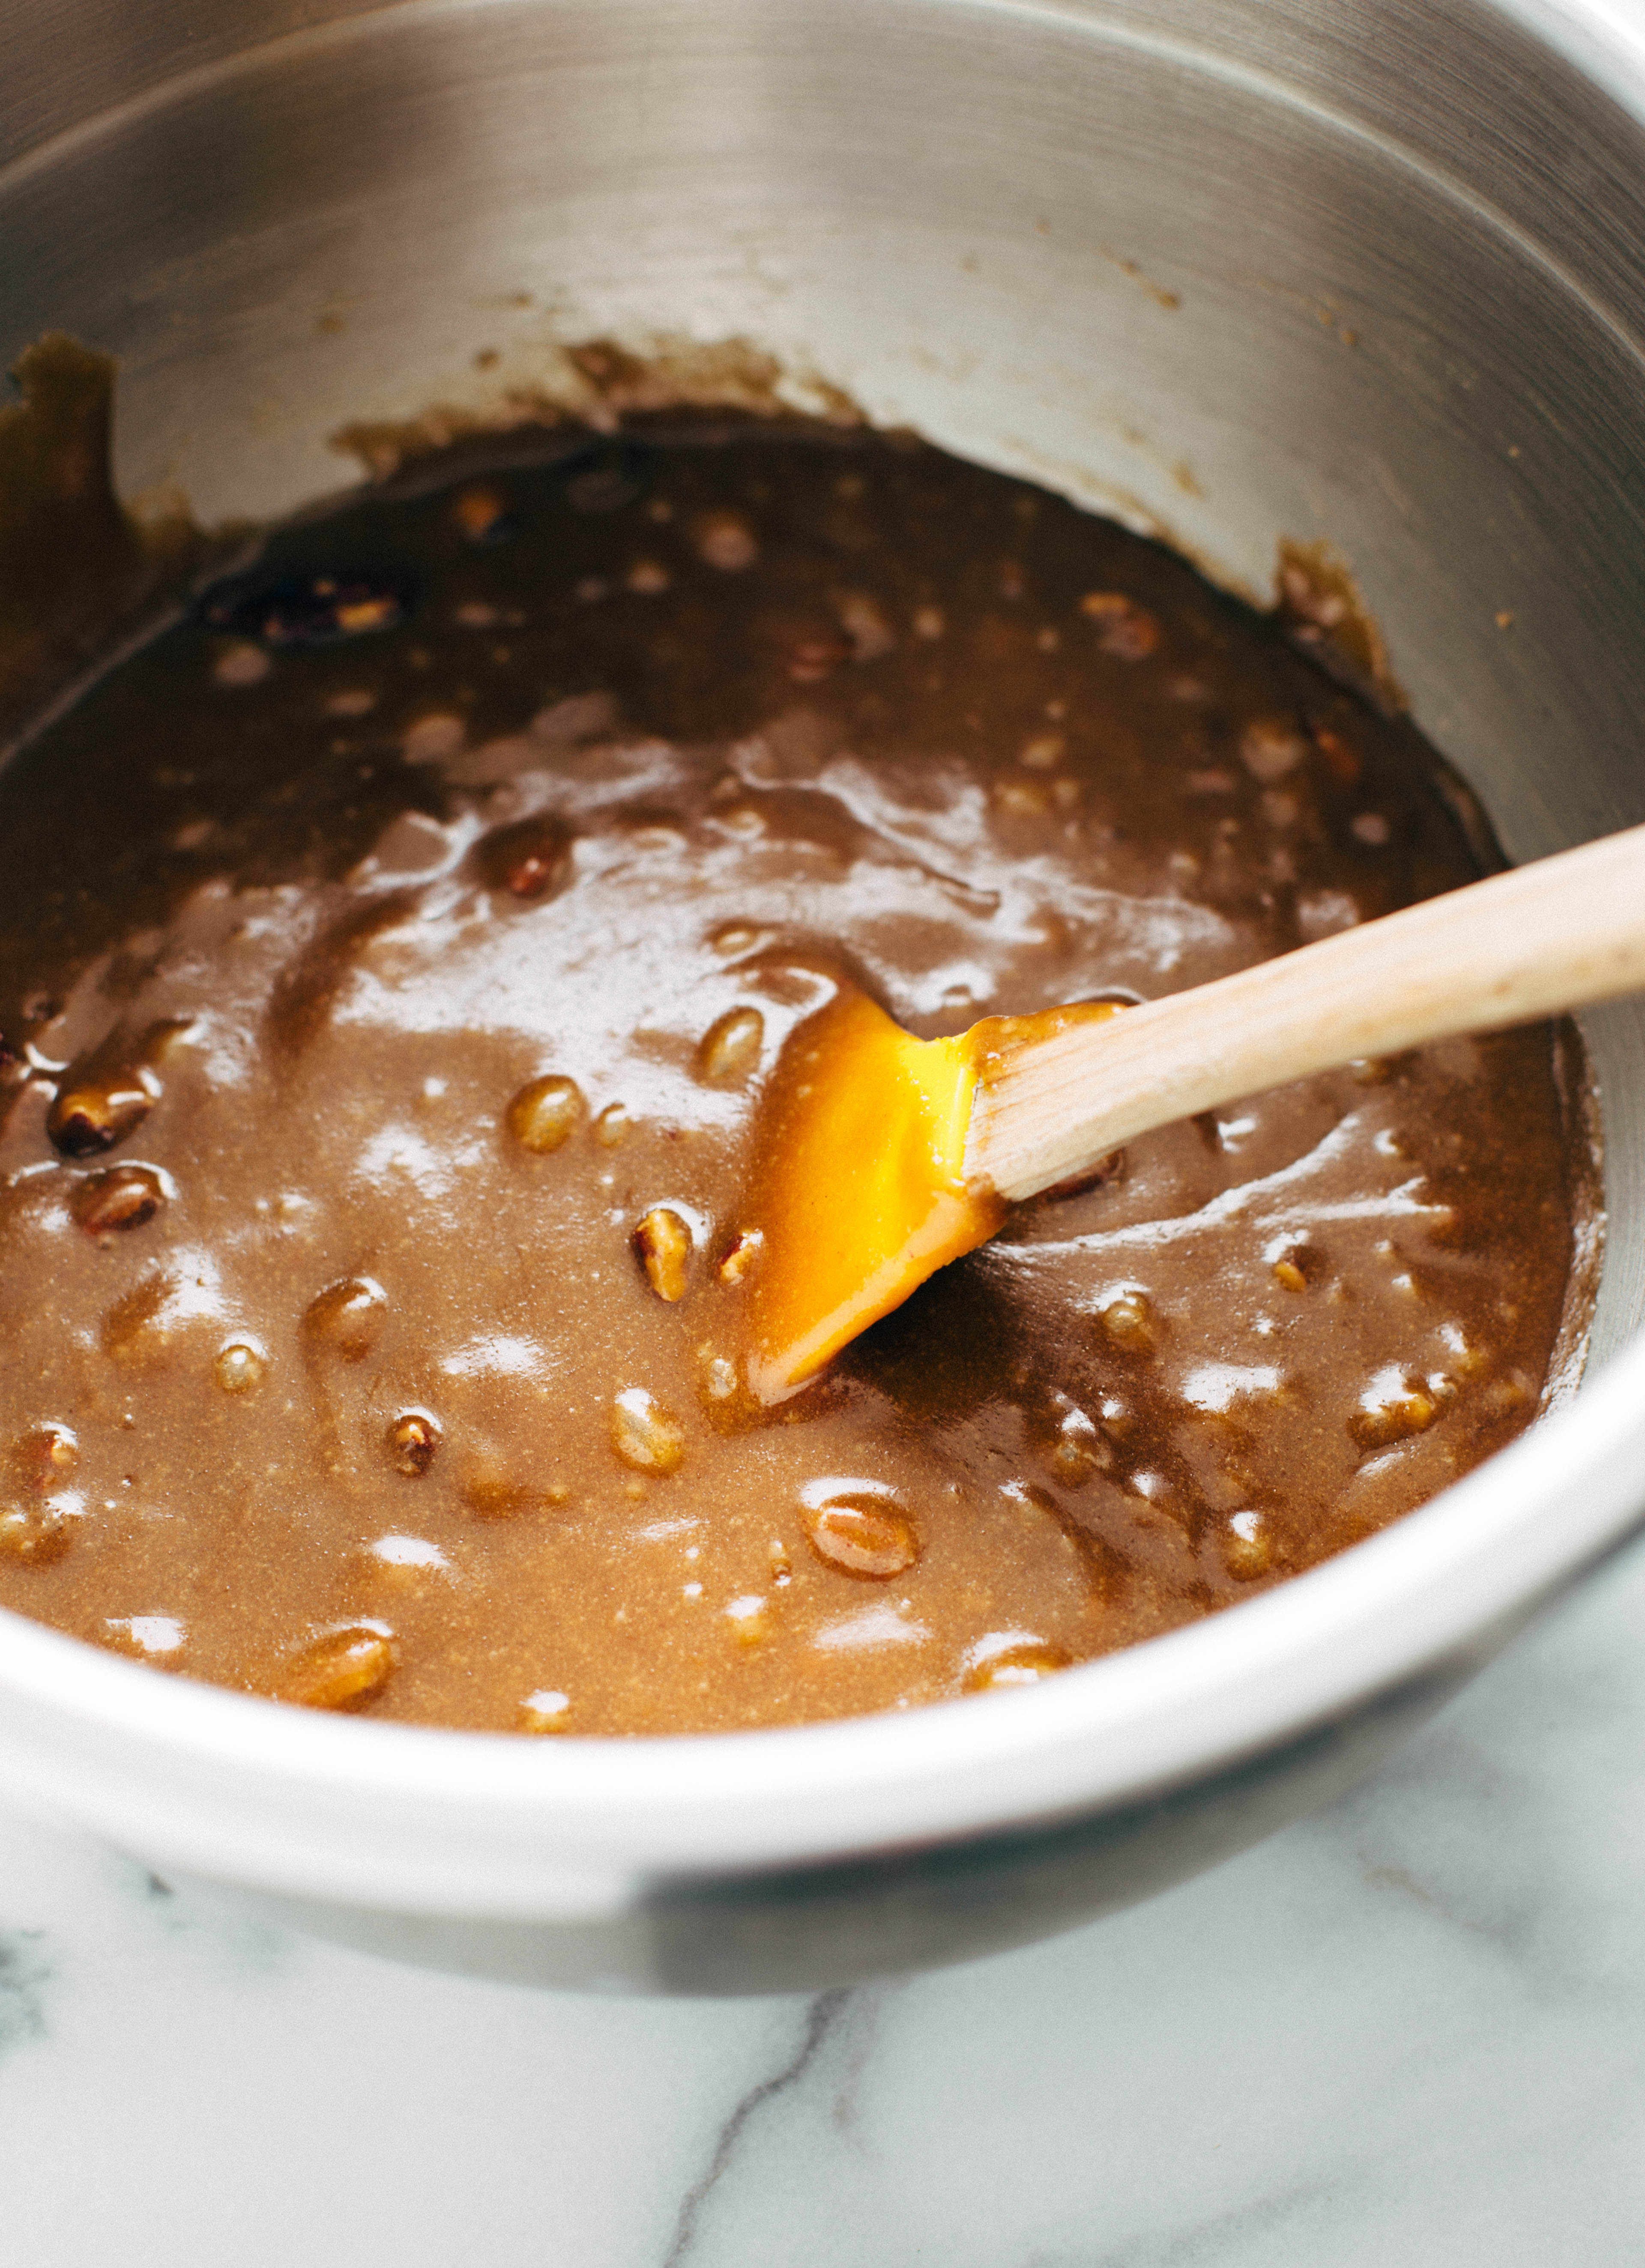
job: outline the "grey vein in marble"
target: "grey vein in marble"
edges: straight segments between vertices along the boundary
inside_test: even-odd
[[[45,1988],[51,1977],[51,1969],[46,1955],[46,1933],[40,1929],[25,1929],[0,1935],[0,2053],[21,2036],[40,2036],[45,2029]]]
[[[807,2073],[850,1998],[843,1990],[820,1993],[808,2004],[801,2037],[789,2060],[777,2073],[754,2085],[738,2102],[717,2135],[709,2168],[683,2198],[674,2235],[663,2268],[680,2268],[695,2249],[705,2205],[731,2167],[751,2123],[773,2101],[797,2085]]]
[[[1265,2238],[1281,2235],[1292,2217],[1316,2200],[1317,2184],[1298,2184],[1278,2194],[1217,2215],[1195,2228],[1154,2240],[1126,2244],[1120,2249],[1050,2253],[1036,2251],[1022,2263],[1022,2268],[1208,2268],[1230,2257],[1230,2248],[1253,2237]]]

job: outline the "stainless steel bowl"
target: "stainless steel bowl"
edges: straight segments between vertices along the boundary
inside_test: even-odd
[[[281,510],[346,477],[327,438],[346,422],[562,387],[567,341],[748,342],[776,357],[794,399],[831,382],[871,413],[1170,533],[1228,581],[1264,590],[1280,537],[1331,539],[1353,563],[1422,722],[1480,790],[1510,851],[1524,858],[1645,817],[1645,48],[1537,0],[421,0],[378,10],[320,0],[223,0],[203,29],[185,0],[31,0],[0,31],[0,347],[61,325],[121,354],[119,462],[129,490],[178,482],[206,519]],[[377,1949],[514,1977],[694,1992],[782,1990],[961,1957],[1045,1933],[1215,1861],[1362,1772],[1550,1595],[1628,1535],[1645,1507],[1645,1018],[1632,1006],[1590,1020],[1608,1117],[1611,1235],[1589,1384],[1575,1405],[1391,1533],[1220,1618],[1019,1694],[798,1731],[665,1742],[531,1743],[324,1719],[166,1678],[0,1616],[0,1793],[79,1820],[144,1858]]]

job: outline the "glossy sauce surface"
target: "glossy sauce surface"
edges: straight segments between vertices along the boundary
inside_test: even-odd
[[[1032,1678],[1218,1609],[1377,1529],[1510,1439],[1534,1413],[1559,1343],[1590,1172],[1570,1042],[1546,1027],[1355,1067],[1139,1141],[1088,1188],[1026,1206],[787,1402],[762,1407],[740,1362],[760,1268],[754,1125],[778,1052],[852,985],[925,1039],[1071,999],[1171,991],[1466,880],[1477,871],[1454,799],[1422,744],[1167,553],[1039,493],[907,443],[766,430],[547,444],[540,463],[436,469],[272,535],[253,567],[107,675],[0,775],[0,1016],[10,1053],[1,1152],[0,1603],[186,1673],[319,1705],[520,1732],[636,1733],[748,1726],[903,1705]]]

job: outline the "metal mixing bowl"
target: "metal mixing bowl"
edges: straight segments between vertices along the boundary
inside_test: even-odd
[[[1644,818],[1645,54],[1553,6],[1421,0],[422,0],[378,10],[327,0],[223,0],[206,18],[183,0],[29,0],[0,32],[0,347],[61,325],[121,355],[119,463],[128,489],[175,481],[204,518],[280,510],[345,477],[326,438],[350,417],[494,403],[508,387],[548,384],[567,340],[751,340],[804,387],[820,374],[871,413],[1165,529],[1231,583],[1267,588],[1279,537],[1330,537],[1352,561],[1421,722],[1479,789],[1511,854],[1525,858]],[[1227,1615],[1024,1692],[818,1728],[672,1741],[528,1742],[324,1718],[168,1678],[0,1615],[0,1793],[81,1821],[159,1867],[271,1903],[305,1926],[412,1957],[540,1980],[708,1992],[793,1988],[966,1955],[1045,1933],[1214,1862],[1362,1772],[1553,1594],[1627,1536],[1645,1507],[1644,1221],[1645,1019],[1632,1006],[1589,1020],[1608,1119],[1611,1234],[1589,1385],[1573,1406],[1394,1530]]]

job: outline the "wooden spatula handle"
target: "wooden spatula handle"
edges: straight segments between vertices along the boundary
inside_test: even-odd
[[[1108,1023],[1076,1025],[1025,1046],[992,1073],[976,1099],[966,1155],[967,1174],[1017,1201],[1084,1171],[1118,1146],[1149,1130],[1312,1073],[1462,1033],[1500,1029],[1645,988],[1645,826],[1469,886],[1206,985],[1127,1011]]]

